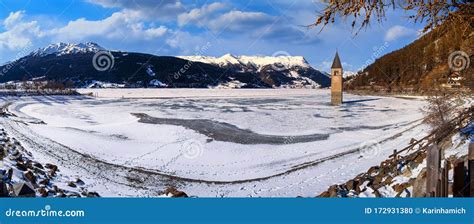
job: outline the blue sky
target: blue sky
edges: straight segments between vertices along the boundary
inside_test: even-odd
[[[308,29],[304,27],[315,20],[316,14],[324,5],[313,0],[230,0],[218,1],[178,0],[0,0],[0,63],[4,63],[24,55],[38,48],[57,42],[70,42],[75,43],[93,41],[108,49],[151,53],[158,55],[196,55],[221,56],[227,53],[238,55],[277,55],[286,54],[296,56],[304,56],[315,68],[327,71],[337,48],[346,70],[356,71],[377,57],[402,47],[416,39],[421,26],[406,19],[408,15],[399,10],[389,12],[385,21],[381,25],[375,22],[368,28],[362,30],[356,37],[350,25],[351,21],[338,20],[319,33],[319,29]]]

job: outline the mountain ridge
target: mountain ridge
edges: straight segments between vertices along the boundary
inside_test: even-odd
[[[214,64],[222,66],[237,65],[252,65],[259,69],[267,65],[277,64],[283,67],[291,67],[298,66],[306,68],[311,67],[303,56],[246,56],[248,55],[235,56],[231,54],[226,54],[220,57],[200,56],[177,56],[182,59],[210,64]]]
[[[58,43],[51,44],[43,48],[40,48],[30,53],[29,55],[34,56],[39,56],[41,57],[53,54],[56,54],[57,56],[69,54],[86,53],[90,52],[95,53],[97,52],[107,50],[98,44],[93,42],[79,43],[77,44],[60,42]]]
[[[32,80],[48,81],[52,80],[63,83],[72,83],[76,87],[90,86],[95,83],[115,83],[120,85],[109,85],[109,86],[138,87],[180,88],[208,88],[212,87],[227,88],[313,88],[328,87],[330,82],[329,77],[310,66],[303,57],[258,57],[248,56],[236,57],[229,54],[222,56],[227,60],[225,64],[202,63],[195,57],[191,60],[170,56],[158,56],[149,54],[118,51],[110,51],[93,42],[72,44],[68,43],[61,43],[51,44],[43,48],[37,49],[26,56],[11,63],[12,66],[0,66],[0,71],[5,71],[0,78],[0,82]],[[103,55],[108,53],[112,68],[102,70],[97,69],[93,61],[97,55]],[[104,87],[100,85],[92,85],[98,87]]]

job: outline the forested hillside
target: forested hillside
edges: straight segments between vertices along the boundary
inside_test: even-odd
[[[456,52],[459,57],[450,57],[457,60],[451,62],[452,65],[466,67],[458,72],[462,79],[461,83],[465,87],[472,90],[474,85],[473,80],[474,70],[473,72],[474,34],[473,29],[474,25],[471,19],[471,24],[457,25],[445,24],[430,32],[421,37],[417,40],[403,48],[385,55],[366,68],[357,76],[346,82],[346,88],[354,90],[380,90],[390,92],[405,92],[409,91],[424,92],[440,86],[448,81],[448,76],[456,71],[449,63],[449,57]],[[471,65],[466,65],[469,60]],[[462,51],[460,56],[458,51]]]

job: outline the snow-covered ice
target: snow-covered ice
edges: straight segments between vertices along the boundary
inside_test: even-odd
[[[127,184],[104,181],[88,188],[106,196],[149,196],[171,184],[176,185],[189,195],[214,197],[229,196],[283,197],[314,196],[323,191],[329,186],[349,179],[386,159],[394,150],[406,146],[411,138],[417,138],[426,135],[428,128],[421,124],[422,115],[419,109],[425,105],[424,100],[389,97],[345,95],[345,105],[334,107],[329,104],[329,90],[188,90],[184,89],[176,90],[161,89],[147,90],[118,89],[114,90],[99,90],[99,98],[61,96],[10,98],[2,98],[4,102],[12,102],[9,109],[20,123],[10,124],[10,129],[22,130],[17,132],[18,139],[31,139],[55,144],[73,151],[75,156],[80,155],[118,167],[132,168],[146,171],[153,175],[162,175],[167,178],[163,182],[131,181]],[[240,133],[263,136],[269,141],[249,143],[239,137]],[[94,172],[86,169],[76,170],[71,164],[70,171],[81,173],[93,181],[100,181],[100,177],[94,177]],[[144,114],[161,122],[141,122],[135,114]],[[46,152],[36,152],[37,156],[47,160],[55,160]],[[300,136],[318,136],[313,139]],[[129,189],[137,186],[136,192]],[[277,139],[286,139],[283,143]]]

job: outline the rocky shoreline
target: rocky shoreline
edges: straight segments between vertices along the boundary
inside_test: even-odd
[[[418,141],[413,138],[410,144],[412,148],[413,152],[404,156],[397,155],[382,162],[377,166],[373,166],[366,172],[358,175],[345,183],[332,185],[317,197],[426,197],[427,162],[427,152],[423,149],[429,144],[428,140]],[[463,148],[467,148],[470,137],[473,133],[461,133],[456,129],[438,142],[438,144],[447,156],[445,159],[450,161],[450,164],[454,164],[460,161],[466,161],[466,156],[462,154]],[[450,173],[455,168],[451,166],[446,167]],[[472,125],[472,121],[469,121],[467,126]],[[467,154],[467,149],[463,152]],[[451,154],[461,154],[455,156]],[[413,142],[418,142],[415,144],[411,144]],[[452,142],[458,142],[456,145]]]
[[[32,154],[21,145],[21,143],[14,138],[9,136],[4,129],[0,129],[0,197],[77,197],[101,197],[97,192],[87,190],[86,183],[79,178],[73,178],[61,175],[60,170],[57,165],[49,163],[42,164],[34,160]]]
[[[85,182],[79,178],[73,178],[62,175],[58,166],[50,163],[43,164],[33,160],[33,155],[23,147],[19,141],[9,136],[4,129],[0,129],[0,197],[48,197],[71,198],[79,198],[83,197],[92,198],[101,197],[98,192],[89,191]],[[178,190],[174,187],[168,187],[157,197],[166,197],[185,198],[189,196],[185,193]]]
[[[365,173],[360,174],[343,184],[338,184],[330,186],[328,190],[320,194],[318,197],[420,197],[418,189],[423,187],[424,185],[420,183],[426,176],[426,169],[424,163],[426,156],[426,152],[421,152],[419,153],[415,153],[406,157],[402,160],[387,159],[378,166],[373,166]]]

